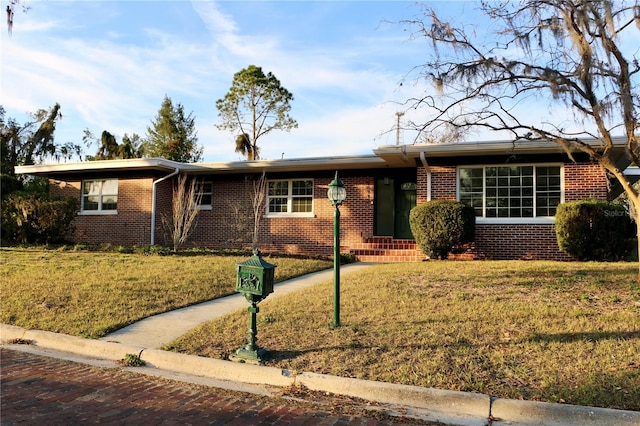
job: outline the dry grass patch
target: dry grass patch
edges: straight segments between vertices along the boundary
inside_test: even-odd
[[[273,351],[274,357],[268,364],[283,368],[413,385],[484,393],[501,397],[640,410],[640,288],[637,283],[637,265],[632,263],[484,262],[445,262],[379,265],[342,279],[341,328],[331,328],[333,283],[329,282],[288,295],[261,302],[258,317],[258,345]],[[246,342],[248,313],[241,311],[202,326],[166,347],[177,351],[223,359]]]
[[[2,303],[0,307],[0,321],[5,324],[93,338],[101,337],[117,329],[149,316],[234,293],[236,264],[249,256],[181,255],[161,256],[110,252],[64,251],[14,248],[1,248],[0,253],[0,274],[2,278]],[[265,257],[268,261],[277,264],[276,282],[296,276],[330,267],[332,262],[321,260]]]

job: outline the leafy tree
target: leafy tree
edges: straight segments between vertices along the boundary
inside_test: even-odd
[[[49,199],[47,195],[19,193],[14,193],[2,201],[0,236],[2,244],[13,243],[36,243],[40,244],[57,243],[65,241],[73,230],[73,222],[79,209],[79,202],[77,198],[69,197],[57,199]]]
[[[95,156],[87,156],[87,160],[101,160],[124,159],[141,158],[145,155],[141,139],[137,134],[133,134],[130,138],[126,133],[122,139],[122,143],[118,144],[116,137],[106,130],[102,132],[101,137],[99,141],[88,129],[85,129],[83,139],[85,143],[90,144],[95,141],[100,145]]]
[[[441,96],[433,96],[427,93],[408,102],[411,107],[427,107],[432,115],[415,126],[418,130],[429,131],[447,122],[461,128],[471,127],[506,132],[515,140],[546,140],[558,143],[570,155],[576,151],[586,153],[620,183],[633,207],[636,225],[640,230],[640,195],[615,161],[620,154],[614,147],[615,134],[623,133],[626,140],[625,154],[633,164],[640,165],[640,146],[637,134],[638,126],[640,64],[637,43],[640,28],[639,1],[613,0],[532,0],[524,2],[479,2],[476,6],[487,21],[455,24],[440,18],[436,10],[425,5],[421,19],[403,22],[417,30],[413,35],[427,38],[433,48],[431,56],[417,68],[420,77],[431,81]],[[571,128],[560,122],[543,122],[522,105],[533,100],[547,100],[550,106],[557,105],[573,113],[575,127]],[[598,147],[593,144],[593,138],[599,142]]]
[[[77,199],[63,199],[57,200],[49,199],[48,188],[48,179],[16,176],[15,167],[21,165],[32,165],[50,158],[58,160],[62,158],[69,159],[75,156],[80,156],[81,147],[72,143],[56,144],[54,140],[55,126],[61,117],[59,104],[55,104],[50,110],[42,109],[31,115],[31,120],[21,126],[14,118],[5,119],[5,109],[0,105],[0,138],[1,172],[0,177],[2,196],[0,235],[3,244],[15,242],[41,243],[58,242],[64,239],[71,228],[71,224],[77,211]]]
[[[3,196],[7,195],[6,189],[21,189],[24,178],[15,176],[15,167],[19,165],[32,165],[47,159],[69,159],[80,155],[82,150],[80,146],[72,143],[56,144],[54,138],[56,122],[62,118],[59,104],[55,104],[51,109],[41,109],[30,115],[31,120],[21,125],[13,118],[5,118],[5,109],[0,105],[0,171],[2,179]]]
[[[152,126],[147,128],[147,136],[143,146],[144,152],[151,157],[161,157],[170,160],[182,162],[197,162],[201,160],[203,148],[197,144],[198,140],[195,128],[195,119],[191,113],[186,116],[183,105],[179,103],[174,107],[171,99],[165,95],[162,105],[156,117],[152,122]]]
[[[219,129],[239,133],[236,139],[236,150],[249,160],[255,160],[260,158],[258,144],[259,138],[275,129],[289,131],[293,128],[297,128],[297,122],[289,116],[290,106],[293,96],[288,90],[281,86],[280,81],[270,72],[265,75],[261,67],[251,65],[234,74],[232,85],[228,93],[223,98],[216,101],[216,106],[219,111],[220,123],[215,126]]]

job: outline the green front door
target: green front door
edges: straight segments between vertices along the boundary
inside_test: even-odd
[[[401,239],[413,239],[409,223],[409,214],[411,210],[416,204],[416,184],[413,182],[400,181],[396,179],[387,177],[376,180],[375,203],[375,236],[390,236]]]
[[[395,188],[395,183],[394,179],[386,177],[383,179],[379,179],[376,181],[375,204],[375,236],[394,236],[394,218],[395,214],[394,210]]]
[[[395,196],[395,210],[394,237],[401,239],[413,239],[413,235],[410,228],[409,217],[411,209],[416,206],[416,184],[412,182],[406,182],[399,185],[398,189]]]

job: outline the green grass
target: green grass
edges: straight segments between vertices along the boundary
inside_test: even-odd
[[[341,327],[332,328],[333,286],[331,281],[294,293],[261,301],[258,317],[258,344],[274,352],[269,364],[283,368],[421,386],[477,392],[503,397],[635,410],[640,410],[640,293],[636,263],[612,263],[488,261],[467,262],[435,261],[420,263],[377,265],[356,274],[343,275],[341,297]],[[198,253],[165,256],[128,253],[0,248],[1,294],[0,319],[3,323],[94,338],[153,314],[233,293],[235,285],[235,264],[248,256],[220,256]],[[245,309],[204,325],[166,346],[171,350],[223,359],[246,343],[249,316]],[[332,266],[329,261],[266,257],[276,265],[276,281]]]
[[[333,283],[329,282],[288,295],[261,302],[258,317],[258,345],[273,351],[273,359],[267,364],[290,369],[412,385],[483,393],[501,397],[640,410],[640,288],[637,283],[637,265],[633,263],[473,262],[438,261],[412,264],[378,265],[355,275],[343,276],[341,295],[341,328],[331,327]],[[248,314],[242,311],[206,324],[168,345],[166,349],[223,359],[246,342]]]
[[[92,338],[97,338],[149,316],[234,293],[236,264],[249,256],[220,256],[200,254],[166,256],[101,252],[7,248],[1,248],[0,253],[0,275],[2,279],[2,301],[0,307],[0,322],[7,324]],[[279,281],[332,266],[330,261],[322,260],[266,257],[265,259],[277,265],[275,279]]]

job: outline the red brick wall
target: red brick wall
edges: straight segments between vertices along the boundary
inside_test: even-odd
[[[424,203],[428,201],[428,183],[429,185],[428,173],[424,167],[418,167],[417,170],[416,204],[419,205]]]
[[[431,169],[431,194],[432,200],[441,199],[456,200],[457,196],[457,168],[454,166],[433,166]]]
[[[252,181],[246,182],[242,177],[228,178],[212,182],[213,190],[212,210],[202,210],[199,214],[197,225],[189,241],[189,245],[217,248],[250,248],[253,226],[253,211],[250,197],[253,192]],[[261,217],[258,246],[264,251],[325,256],[331,255],[333,248],[333,226],[335,209],[326,196],[329,183],[333,178],[314,178],[314,196],[313,217]],[[372,235],[373,225],[373,177],[365,176],[341,177],[347,191],[347,198],[340,208],[341,218],[341,245],[344,251],[348,251],[348,246]]]
[[[567,163],[564,167],[565,202],[581,200],[591,198],[608,199],[608,181],[605,173],[599,165],[594,163]]]
[[[474,258],[489,259],[554,260],[569,260],[570,257],[561,252],[558,247],[553,224],[533,224],[529,225],[477,224],[474,248],[467,254]]]
[[[108,243],[123,245],[150,244],[152,178],[134,178],[132,179],[119,179],[118,186],[118,214],[94,215],[81,213],[74,219],[75,234],[70,238],[74,241],[91,244]],[[50,191],[53,196],[71,196],[80,200],[81,182],[77,181],[67,182],[51,181]]]

